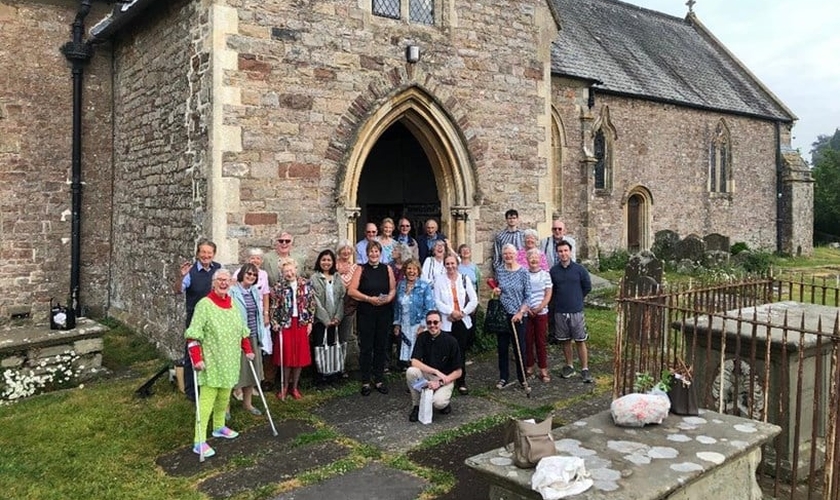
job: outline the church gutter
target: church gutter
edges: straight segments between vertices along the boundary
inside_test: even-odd
[[[81,236],[82,174],[82,96],[84,76],[84,68],[91,58],[93,51],[91,46],[83,42],[84,28],[84,21],[91,9],[92,0],[81,0],[72,27],[72,40],[64,44],[61,48],[61,52],[71,64],[72,82],[72,141],[71,164],[71,265],[70,288],[70,306],[75,312],[76,316],[81,316],[81,305],[79,300],[80,282]]]

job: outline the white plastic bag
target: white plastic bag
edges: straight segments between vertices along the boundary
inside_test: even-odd
[[[259,339],[262,351],[266,354],[272,354],[273,350],[273,344],[270,327],[265,327],[262,331]]]
[[[540,460],[532,477],[531,484],[533,490],[539,492],[544,500],[556,500],[584,492],[594,484],[585,469],[584,461],[581,457],[550,456]]]
[[[433,414],[433,399],[434,391],[430,389],[422,389],[419,405],[419,414],[418,419],[421,424],[429,424],[432,422]]]
[[[610,406],[611,414],[615,424],[619,426],[638,427],[642,427],[647,424],[659,424],[668,416],[670,408],[670,400],[666,393],[658,394],[645,394],[633,393],[621,397],[613,401]]]

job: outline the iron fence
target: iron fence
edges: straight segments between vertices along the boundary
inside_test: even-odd
[[[617,397],[632,391],[638,373],[646,373],[657,379],[688,366],[700,408],[778,424],[784,431],[763,450],[764,461],[758,471],[759,481],[766,493],[778,498],[840,500],[840,442],[837,438],[840,383],[840,277],[767,276],[748,277],[717,284],[684,283],[672,286],[651,286],[648,279],[639,286],[622,283],[617,301],[617,313],[613,396]]]

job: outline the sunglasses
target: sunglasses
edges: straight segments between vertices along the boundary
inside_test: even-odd
[[[291,243],[291,240],[289,239],[278,239],[277,242],[283,244]]]
[[[561,228],[554,227],[553,226],[552,231],[561,231],[565,228],[559,227]]]
[[[403,225],[399,225],[400,228],[410,228],[411,226],[407,224]]]
[[[245,275],[247,276],[251,276],[256,277],[259,275],[256,273],[250,272],[246,272]]]
[[[440,324],[440,321],[436,320],[427,320],[426,323],[427,325],[434,326]]]

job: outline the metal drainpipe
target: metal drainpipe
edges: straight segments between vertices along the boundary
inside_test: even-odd
[[[92,0],[81,0],[79,7],[72,26],[72,40],[64,44],[61,48],[61,52],[71,64],[73,85],[72,134],[71,179],[72,206],[71,243],[70,307],[74,310],[77,316],[81,316],[81,305],[79,300],[80,282],[81,232],[82,174],[82,98],[84,67],[91,58],[93,52],[92,47],[82,41],[85,29],[84,21],[91,9]]]

